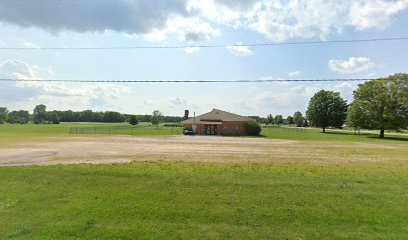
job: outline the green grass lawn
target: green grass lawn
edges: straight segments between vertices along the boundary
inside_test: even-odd
[[[366,133],[356,134],[350,131],[326,130],[326,133],[322,133],[321,129],[308,128],[308,129],[291,128],[283,127],[279,127],[275,128],[267,128],[262,130],[261,135],[267,138],[278,139],[297,140],[304,141],[345,142],[390,142],[388,141],[394,142],[398,141],[403,142],[408,142],[408,135],[404,134],[386,134],[384,139],[380,139],[377,133]]]
[[[71,123],[49,124],[33,124],[0,124],[0,144],[2,143],[18,142],[33,141],[49,137],[64,137],[75,136],[74,134],[70,134],[70,128],[78,128],[80,133],[80,129],[85,129],[84,133],[95,134],[121,134],[126,135],[149,136],[164,136],[182,134],[182,128],[170,127],[163,127],[162,124],[157,127],[153,126],[149,123],[141,123],[133,128],[127,123]],[[118,130],[111,129],[116,126],[123,127],[127,127],[126,129]]]
[[[402,136],[380,139],[373,134],[356,135],[348,133],[330,131],[325,135],[318,130],[310,129],[302,132],[294,129],[268,129],[261,133],[268,138],[296,140],[303,144],[303,152],[314,147],[326,157],[334,160],[352,155],[369,159],[364,161],[332,161],[313,163],[301,160],[297,153],[282,152],[284,161],[254,163],[251,157],[240,163],[165,162],[151,157],[145,162],[135,162],[131,164],[0,167],[0,239],[201,239],[205,238],[218,239],[408,239],[408,156],[404,161],[404,145],[408,146],[407,138]],[[19,143],[73,136],[68,133],[70,127],[116,126],[117,124],[63,123],[59,125],[0,125],[0,148]],[[290,153],[298,159],[290,162]]]
[[[90,134],[113,134],[124,135],[147,136],[161,136],[178,135],[182,134],[182,129],[177,127],[162,127],[164,126],[155,127],[148,123],[141,123],[133,128],[127,123],[62,123],[57,125],[51,124],[0,124],[0,142],[15,142],[32,141],[39,138],[50,137],[65,137],[74,136],[77,134],[70,134],[70,128],[77,128],[77,133],[81,133]],[[322,133],[320,129],[312,129],[314,128],[303,129],[283,127],[265,128],[261,133],[262,137],[274,139],[281,139],[305,141],[323,141],[346,142],[357,142],[366,141],[370,142],[399,141],[408,141],[408,136],[403,134],[397,135],[386,135],[386,139],[379,139],[377,134],[364,133],[357,135],[351,132],[343,132],[328,130],[326,134]],[[116,126],[127,128],[124,129],[111,129]]]
[[[0,168],[0,239],[183,239],[187,238],[279,239],[408,239],[408,223],[407,166],[396,165],[378,166],[374,164],[334,166],[306,164],[214,164],[192,163],[143,162],[127,165],[16,167]]]

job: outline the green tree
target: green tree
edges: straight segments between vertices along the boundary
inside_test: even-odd
[[[281,115],[276,115],[274,119],[274,123],[279,125],[284,123],[283,116]]]
[[[321,90],[314,95],[311,99],[308,106],[306,113],[307,118],[312,126],[319,127],[323,128],[323,132],[325,132],[326,128],[329,127],[341,128],[344,123],[346,119],[347,109],[347,102],[341,97],[339,92],[327,91]]]
[[[106,111],[104,114],[103,118],[103,122],[124,122],[126,121],[126,117],[122,114],[118,112],[110,111]]]
[[[34,123],[43,123],[47,120],[48,114],[46,110],[46,106],[42,104],[40,104],[35,107],[33,111],[34,113]]]
[[[294,121],[292,116],[288,116],[287,119],[287,123],[290,125],[294,124]]]
[[[269,124],[273,124],[274,120],[273,116],[271,115],[273,114],[269,114],[266,119],[266,123]]]
[[[151,123],[156,126],[160,124],[163,120],[163,114],[158,110],[154,110],[156,111],[153,111],[151,119]]]
[[[256,136],[260,135],[261,129],[261,127],[259,123],[255,121],[250,121],[245,123],[245,130],[246,134],[252,136]]]
[[[304,119],[305,120],[301,112],[300,111],[296,111],[298,112],[295,112],[293,116],[293,120],[297,127],[302,127],[304,123]]]
[[[5,107],[0,107],[0,124],[1,124],[7,121],[8,119],[8,109]]]
[[[348,113],[348,123],[352,126],[380,130],[380,137],[383,138],[386,129],[398,130],[398,129],[408,127],[408,74],[396,74],[385,78],[371,81],[359,84],[358,89],[353,92],[354,100],[350,106]]]
[[[50,121],[54,124],[59,124],[60,122],[60,118],[56,112],[52,112],[50,113],[49,114],[49,121]]]
[[[305,120],[304,118],[303,127],[309,127],[309,123],[306,118]]]
[[[139,122],[138,118],[136,117],[138,116],[132,115],[131,115],[129,119],[129,123],[134,126],[138,124]]]
[[[21,111],[13,111],[9,113],[8,122],[11,123],[19,123],[24,124],[28,123],[29,119],[29,112],[24,110],[19,110]]]

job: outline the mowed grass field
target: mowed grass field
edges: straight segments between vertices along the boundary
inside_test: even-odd
[[[163,123],[159,127],[151,126],[151,124],[143,122],[132,128],[129,123],[71,123],[49,124],[0,124],[0,143],[11,143],[31,141],[40,139],[44,140],[48,137],[65,137],[74,136],[70,133],[70,129],[77,130],[78,135],[80,133],[83,128],[84,133],[95,134],[118,134],[144,136],[165,136],[181,134],[182,132],[182,128],[172,127],[163,127]],[[124,127],[124,129],[114,129],[114,127]]]
[[[324,153],[334,161],[316,162],[304,161],[294,152],[284,152],[283,160],[292,157],[297,161],[278,161],[253,162],[249,155],[247,161],[210,163],[177,161],[178,155],[166,156],[174,161],[161,161],[153,156],[149,159],[129,164],[95,165],[88,164],[78,165],[0,167],[0,239],[207,239],[408,239],[408,137],[391,135],[386,139],[378,139],[374,134],[354,135],[349,133],[332,131],[325,135],[316,130],[301,131],[294,129],[267,129],[262,134],[273,141],[280,139],[292,140],[309,148],[317,147],[332,150]],[[59,125],[0,125],[0,149],[32,141],[53,141],[56,137],[67,138],[72,137],[65,131],[80,124],[63,124]],[[335,161],[342,155],[353,154],[357,151],[370,161]],[[339,153],[339,145],[344,151]]]

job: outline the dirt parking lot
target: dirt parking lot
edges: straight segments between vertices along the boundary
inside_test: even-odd
[[[101,136],[59,138],[51,139],[47,141],[17,144],[10,148],[0,148],[0,166],[43,165],[68,164],[90,163],[97,164],[128,163],[134,161],[188,161],[211,162],[243,162],[272,161],[277,162],[300,161],[312,162],[378,160],[372,154],[367,157],[361,149],[369,150],[379,146],[359,146],[355,144],[346,147],[346,153],[344,145],[319,146],[314,143],[309,143],[285,140],[275,140],[259,138],[217,137],[195,136],[147,137],[113,136]],[[359,148],[353,151],[355,147]]]

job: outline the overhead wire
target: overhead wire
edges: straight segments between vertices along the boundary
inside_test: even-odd
[[[248,79],[226,80],[216,80],[212,79],[206,80],[97,80],[75,79],[21,79],[5,78],[1,78],[0,82],[62,82],[85,83],[257,83],[280,82],[351,82],[366,81],[379,80],[382,78],[352,78],[316,79]]]
[[[174,49],[197,48],[213,48],[236,47],[270,47],[274,46],[297,45],[326,44],[345,43],[379,42],[392,41],[401,41],[408,40],[408,37],[393,37],[391,38],[379,38],[357,39],[353,39],[318,41],[303,41],[291,42],[269,43],[247,43],[225,44],[210,44],[188,45],[180,45],[148,46],[109,46],[87,47],[39,47],[35,46],[31,47],[0,47],[0,50],[120,50],[143,49]]]

